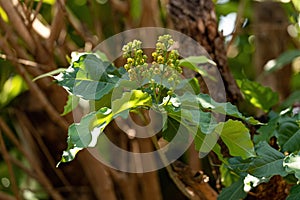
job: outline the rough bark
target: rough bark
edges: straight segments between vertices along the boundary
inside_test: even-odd
[[[218,30],[218,26],[214,8],[214,4],[212,1],[198,0],[170,0],[169,7],[169,12],[175,29],[189,36],[200,43],[205,49],[208,53],[212,60],[216,62],[219,71],[220,71],[225,87],[228,100],[235,103],[241,100],[241,95],[239,90],[233,77],[228,68],[226,53],[225,48],[224,39],[222,35]],[[219,88],[215,88],[218,94]]]

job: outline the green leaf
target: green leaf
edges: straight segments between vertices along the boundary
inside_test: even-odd
[[[266,112],[269,111],[271,107],[278,103],[279,98],[277,93],[273,92],[270,88],[262,86],[261,84],[245,79],[241,80],[237,80],[237,83],[242,92],[244,96],[246,101],[247,101],[256,107],[261,109]]]
[[[66,151],[64,151],[61,162],[68,162],[74,159],[76,154],[82,149],[89,147],[93,147],[97,144],[97,139],[102,132],[109,123],[114,119],[120,116],[124,118],[128,117],[130,110],[141,106],[144,107],[151,107],[152,103],[151,96],[145,93],[140,90],[131,90],[133,91],[123,93],[123,94],[120,98],[113,101],[112,104],[112,108],[103,107],[96,112],[92,112],[87,115],[81,119],[80,123],[73,124],[69,127],[68,136],[68,147]]]
[[[68,146],[72,148],[76,147],[79,148],[84,148],[88,147],[92,139],[92,137],[90,133],[90,123],[95,117],[96,112],[92,112],[90,113],[81,119],[80,123],[75,123],[69,126],[68,135]]]
[[[292,117],[286,116],[281,116],[278,122],[278,129],[276,137],[277,137],[278,143],[281,148],[282,151],[286,151],[291,152],[298,151],[300,150],[299,137],[299,132],[298,132],[300,128],[296,120],[298,120]]]
[[[167,122],[167,126],[162,132],[162,134],[163,138],[169,142],[182,144],[183,143],[188,143],[188,139],[189,137],[187,128],[185,126],[181,126],[181,124],[177,121],[170,117],[168,117]],[[176,140],[173,140],[175,136],[177,137]]]
[[[239,177],[238,175],[228,168],[226,164],[222,163],[220,169],[221,176],[221,180],[222,184],[226,187],[228,187],[233,184],[233,183],[238,181]]]
[[[182,79],[178,85],[176,86],[175,93],[178,94],[183,94],[185,92],[190,91],[192,93],[199,94],[200,92],[200,88],[199,83],[197,78],[192,78],[190,79]]]
[[[296,122],[292,123],[285,123],[285,124],[280,126],[278,133],[278,142],[281,147],[283,152],[287,152],[286,151],[291,153],[292,152],[299,151],[300,149],[300,131],[299,127]]]
[[[300,2],[297,0],[292,0],[292,2],[294,5],[294,6],[299,13],[300,11]]]
[[[254,135],[254,136],[253,140],[255,144],[257,144],[262,141],[264,141],[269,142],[270,138],[274,136],[277,130],[279,117],[275,117],[271,119],[270,119],[268,123],[268,124],[261,126],[257,131],[258,135]]]
[[[231,200],[244,199],[247,195],[247,194],[244,190],[244,185],[243,178],[245,177],[241,177],[241,178],[230,186],[223,189],[222,190],[222,191],[218,197],[217,199],[220,200]]]
[[[168,117],[167,123],[167,127],[162,131],[162,134],[163,138],[169,142],[173,141],[172,140],[175,136],[180,125],[180,123],[173,119],[174,118]]]
[[[107,121],[110,121],[109,122],[113,119],[120,116],[124,118],[128,116],[130,110],[134,108],[140,107],[151,107],[152,105],[152,101],[151,96],[147,93],[143,92],[140,90],[133,90],[130,92],[125,92],[119,99],[113,100],[111,109],[109,109],[110,115],[108,116],[103,116],[103,113],[98,113],[96,114],[96,118],[95,120],[91,122],[91,129],[95,128],[96,127],[103,126],[103,124],[108,125]]]
[[[283,109],[291,106],[295,103],[300,101],[300,90],[296,90],[298,91],[295,91],[291,94],[290,95],[280,106],[281,110],[283,110]]]
[[[299,182],[300,180],[300,155],[296,155],[292,153],[292,154],[288,155],[290,156],[285,157],[283,162],[283,166],[286,171],[286,172],[290,173],[294,173],[296,178],[297,178]]]
[[[84,148],[88,147],[91,142],[92,138],[90,131],[90,123],[95,117],[96,112],[92,112],[85,116],[81,119],[80,123],[75,123],[69,126],[67,144],[68,142],[68,148],[64,151],[63,152],[61,160],[57,165],[56,167],[58,167],[60,163],[65,162],[69,162],[73,160],[78,152]]]
[[[214,150],[217,141],[220,136],[228,148],[231,155],[236,156],[240,156],[243,158],[256,157],[255,153],[252,141],[251,141],[248,129],[239,121],[228,120],[230,121],[219,123],[210,134],[206,135],[200,132],[199,131],[195,137],[195,147],[199,152],[199,156],[202,157],[201,155],[207,154],[210,150]]]
[[[195,134],[198,130],[205,134],[210,134],[214,130],[217,125],[217,123],[215,117],[209,112],[204,112],[200,109],[191,109],[185,108],[185,105],[181,104],[181,108],[177,108],[173,106],[165,106],[166,111],[168,112],[168,116],[169,116],[175,119],[186,126],[188,126],[194,130],[194,133],[191,134]]]
[[[221,157],[220,161],[224,157],[220,155],[220,147],[217,143],[218,139],[219,139],[219,135],[217,131],[213,131],[212,133],[208,134],[204,134],[199,131],[196,135],[194,139],[195,147],[196,150],[199,151],[199,158],[202,158],[206,156],[209,152],[213,150],[217,154],[220,159]],[[222,124],[219,124],[216,128],[217,130],[218,126],[222,126]]]
[[[264,68],[266,73],[270,73],[274,71],[278,70],[282,68],[286,65],[290,63],[296,58],[300,56],[300,50],[288,50],[290,51],[286,51],[280,55],[277,59],[271,60],[268,62],[267,63]]]
[[[228,148],[231,155],[234,156],[240,156],[244,159],[256,156],[253,144],[251,140],[249,131],[242,122],[239,121],[229,120],[228,121],[224,123],[224,125],[221,130],[220,134],[221,138]]]
[[[256,152],[258,156],[256,157],[250,165],[249,170],[248,170],[250,174],[256,177],[260,178],[264,177],[266,178],[270,178],[275,175],[285,176],[288,174],[287,173],[283,167],[283,163],[284,155],[275,149],[271,147],[268,143],[264,142],[260,142],[256,147]]]
[[[66,105],[64,106],[64,110],[62,114],[60,115],[63,116],[67,114],[72,111],[73,111],[73,109],[77,107],[79,103],[80,98],[76,96],[70,94],[69,93],[68,98]]]
[[[292,188],[291,188],[288,196],[286,200],[299,200],[300,198],[300,186],[299,184],[297,185],[292,186]],[[300,7],[299,5],[299,9],[300,11]]]
[[[231,169],[233,171],[241,176],[242,176],[246,177],[248,173],[249,172],[247,172],[250,166],[250,163],[256,158],[251,158],[244,160],[240,157],[233,157],[228,159],[228,163],[227,167]]]
[[[200,93],[201,94],[195,95],[188,92],[187,92],[183,95],[178,97],[182,104],[189,108],[197,109],[201,108],[202,109],[211,111],[217,113],[224,114],[237,118],[244,120],[251,124],[256,125],[261,124],[260,122],[256,120],[252,117],[246,117],[241,114],[238,110],[237,107],[228,102],[226,103],[219,103],[214,101],[209,95]]]
[[[215,65],[217,64],[215,63],[211,60],[205,56],[191,56],[180,60],[179,61],[179,66],[182,66],[190,69],[198,73],[203,76],[209,77],[210,79],[215,80],[215,78],[211,76],[200,66],[199,66],[200,64],[209,63]]]
[[[71,93],[79,97],[83,98],[87,100],[98,100],[113,90],[119,80],[121,76],[121,72],[110,63],[103,61],[96,56],[96,54],[77,54],[72,56],[72,62],[69,68],[55,77],[59,85],[63,86],[66,89]]]
[[[0,90],[0,108],[5,106],[10,102],[16,97],[20,94],[27,89],[26,83],[25,83],[23,79],[20,75],[16,75],[9,78],[4,82],[3,86]]]

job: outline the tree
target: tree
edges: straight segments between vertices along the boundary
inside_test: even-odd
[[[288,178],[293,184],[298,177],[299,169],[291,168],[299,150],[296,143],[288,143],[292,137],[298,142],[298,129],[295,116],[273,115],[270,110],[276,103],[276,94],[256,83],[236,78],[243,76],[236,69],[239,58],[245,56],[241,50],[237,57],[227,60],[224,38],[218,30],[217,17],[215,13],[215,4],[217,8],[217,13],[228,12],[228,8],[222,10],[222,6],[228,5],[238,11],[238,20],[250,17],[237,7],[246,9],[247,0],[240,3],[233,1],[218,6],[211,1],[190,1],[170,0],[167,11],[165,1],[123,1],[117,0],[105,1],[53,0],[41,1],[12,1],[0,0],[0,20],[1,78],[0,146],[3,159],[0,164],[0,169],[7,178],[1,178],[3,191],[0,195],[2,199],[29,199],[32,194],[35,198],[72,199],[196,199],[216,199],[217,192],[224,191],[219,198],[226,198],[227,193],[232,193],[232,188],[222,189],[220,182],[220,175],[226,182],[221,183],[225,186],[241,186],[246,178],[245,173],[260,175],[254,168],[247,168],[239,173],[232,163],[258,166],[262,161],[250,156],[248,160],[240,160],[232,154],[234,148],[224,141],[219,143],[222,148],[222,155],[211,153],[208,158],[199,160],[191,149],[187,161],[190,166],[179,161],[166,168],[159,171],[138,174],[121,172],[110,168],[99,162],[86,150],[82,150],[72,163],[61,164],[59,168],[55,168],[56,164],[61,158],[62,151],[67,148],[67,134],[69,125],[74,121],[81,121],[72,117],[83,115],[82,110],[74,110],[78,115],[62,115],[68,95],[64,89],[53,83],[53,78],[45,77],[33,82],[33,78],[57,69],[64,71],[59,67],[67,67],[71,51],[91,51],[99,42],[112,35],[127,29],[148,26],[165,26],[174,28],[198,41],[206,50],[216,64],[224,82],[228,101],[239,106],[246,113],[254,107],[259,108],[264,115],[259,119],[263,122],[268,122],[267,128],[252,125],[244,121],[247,127],[239,129],[235,127],[236,132],[250,129],[255,146],[255,153],[261,153],[263,158],[267,151],[273,152],[285,167],[286,171],[273,172],[281,176],[274,176],[269,183],[265,183],[252,190],[256,197],[264,198],[271,195],[265,188],[272,184],[271,193],[275,187],[281,191],[279,199],[283,199],[288,195],[283,188],[291,188],[292,184],[287,183]],[[155,148],[150,138],[140,139],[130,139],[116,124],[112,123],[105,130],[111,141],[126,150],[131,151],[146,152],[153,151]],[[255,64],[261,67],[267,60],[279,57],[273,66],[273,70],[283,67],[282,62],[286,64],[299,55],[299,51],[280,57],[283,50],[272,55],[267,52],[262,64]],[[227,44],[229,49],[242,48],[245,36],[238,31],[247,30],[248,26],[242,28],[237,20],[233,39]],[[274,10],[282,14],[277,22],[286,25],[287,21],[281,8],[296,13],[300,6],[296,3],[285,6],[276,3]],[[257,51],[269,52],[258,34],[256,42]],[[261,20],[259,6],[273,7],[273,3],[256,3],[257,17],[254,23]],[[297,108],[297,92],[295,97],[279,106]],[[206,180],[206,175],[195,173],[200,167],[210,178],[209,185]],[[291,72],[284,74],[288,77],[279,92],[285,90]],[[295,185],[290,193],[294,196],[298,195],[299,187]],[[197,77],[200,81],[202,92],[207,92],[201,76]],[[213,96],[218,101],[219,88],[215,87]],[[262,147],[261,140],[267,141],[272,146]],[[299,88],[296,79],[292,77],[294,88]],[[115,64],[119,66],[125,65],[120,58]],[[243,190],[239,190],[241,198],[247,195]],[[287,133],[283,130],[289,130],[289,138],[282,138]],[[284,31],[280,31],[285,39],[289,37]],[[195,74],[185,71],[186,76],[195,76]],[[294,36],[294,43],[298,44],[299,37]],[[282,100],[290,94],[282,93]],[[250,199],[254,197],[250,192],[246,198]],[[211,162],[221,165],[221,167],[214,167]],[[297,30],[297,24],[294,20],[293,28]],[[275,134],[269,130],[276,130],[279,134]],[[281,154],[283,148],[288,155]],[[195,160],[202,163],[191,164]],[[232,119],[236,120],[239,116],[235,115]],[[274,43],[277,35],[273,34]],[[261,32],[256,28],[255,33]],[[261,96],[267,97],[262,101]],[[251,91],[249,95],[244,91]],[[136,121],[141,119],[135,116]],[[255,102],[251,101],[255,96]],[[266,27],[266,32],[270,30]],[[230,118],[230,113],[226,113]]]

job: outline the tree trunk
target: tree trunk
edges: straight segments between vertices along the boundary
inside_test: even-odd
[[[287,30],[288,24],[288,20],[284,10],[281,6],[279,2],[272,2],[267,1],[265,2],[254,2],[254,24],[255,46],[256,50],[255,51],[254,63],[256,71],[257,76],[255,77],[260,77],[259,81],[264,85],[271,87],[275,91],[279,93],[281,101],[287,97],[290,93],[290,78],[292,73],[291,66],[289,65],[269,75],[261,76],[264,71],[264,67],[268,61],[276,58],[287,49],[288,44],[290,39]]]
[[[235,80],[229,70],[227,62],[224,39],[222,35],[218,30],[218,25],[213,2],[209,0],[196,0],[198,1],[190,0],[170,0],[169,12],[175,29],[189,36],[200,43],[208,53],[212,60],[216,62],[218,69],[221,74],[225,86],[227,97],[227,99],[231,102],[235,103],[242,99],[240,91],[236,84]],[[211,96],[215,97],[218,101],[218,94],[212,94]],[[216,93],[221,93],[219,88],[215,88]]]

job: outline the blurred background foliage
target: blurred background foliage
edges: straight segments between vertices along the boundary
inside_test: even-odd
[[[24,34],[20,32],[16,34],[11,26],[12,20],[2,7],[7,0],[2,0],[0,6],[0,89],[0,136],[1,155],[0,160],[0,188],[1,192],[0,199],[4,194],[14,195],[14,186],[18,187],[24,199],[47,199],[49,195],[35,178],[34,174],[29,175],[27,168],[31,165],[27,157],[8,136],[3,133],[7,128],[20,138],[26,139],[20,127],[12,116],[12,110],[18,108],[17,104],[22,104],[22,97],[28,90],[28,86],[14,65],[18,63],[24,64],[29,70],[39,65],[67,67],[71,51],[90,51],[100,42],[113,35],[125,30],[145,26],[156,26],[172,28],[167,12],[167,0],[146,1],[138,0],[121,1],[117,0],[69,0],[64,3],[59,4],[54,0],[13,0],[19,2],[18,6],[19,12],[24,14],[33,13],[38,22],[34,26],[39,39],[49,56],[53,56],[54,63],[42,57],[34,57],[30,46],[22,39],[15,36]],[[272,73],[291,66],[292,72],[290,80],[276,80],[280,82],[288,81],[289,89],[289,97],[282,99],[282,106],[287,107],[299,103],[300,79],[300,0],[278,0],[286,15],[288,23],[286,31],[289,37],[287,48],[279,55],[266,64],[263,73],[257,74],[254,61],[257,48],[255,41],[254,5],[258,1],[246,0],[215,0],[216,13],[219,20],[219,29],[225,36],[229,66],[235,78],[239,80],[246,79],[255,81],[264,79],[265,74]],[[29,73],[31,78],[46,72],[51,71],[51,67],[41,67],[41,71]],[[51,38],[53,29],[58,29],[57,36],[52,44],[47,43]],[[11,42],[12,55],[7,50],[7,40]],[[62,13],[57,7],[65,5]],[[32,16],[24,16],[31,23]],[[156,17],[148,17],[150,12]],[[248,112],[248,108],[241,107]],[[13,166],[9,167],[13,161]],[[7,157],[8,153],[11,157]],[[9,36],[14,33],[12,37]]]

